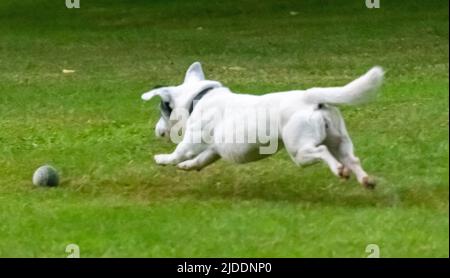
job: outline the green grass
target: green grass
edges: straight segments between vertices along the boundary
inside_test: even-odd
[[[379,244],[382,257],[449,257],[449,150],[448,1],[381,1],[381,9],[366,9],[363,1],[194,1],[81,1],[81,9],[66,9],[63,1],[13,1],[0,1],[0,257],[64,257],[66,244],[75,243],[81,247],[81,257],[254,257],[366,257],[365,247],[372,243]],[[237,166],[220,161],[201,172],[182,172],[170,167],[157,167],[152,160],[152,154],[172,151],[174,145],[156,138],[152,131],[158,117],[157,102],[143,103],[139,95],[156,84],[179,84],[188,65],[197,60],[201,61],[208,78],[219,80],[236,91],[256,94],[290,89],[345,84],[377,63],[387,70],[385,84],[376,102],[359,107],[346,107],[342,109],[348,128],[364,166],[380,183],[375,191],[364,190],[354,180],[343,182],[336,179],[322,163],[303,169],[295,166],[284,151],[263,161]],[[43,163],[51,163],[61,171],[62,185],[51,189],[35,188],[31,183],[32,172]],[[64,75],[61,69],[75,69],[76,74]]]

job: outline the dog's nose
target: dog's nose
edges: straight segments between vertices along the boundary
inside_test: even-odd
[[[156,129],[156,132],[155,132],[158,137],[165,137],[166,135],[166,134],[165,130],[161,129]]]
[[[166,136],[165,135],[165,132],[163,131],[157,131],[157,136],[162,137]]]

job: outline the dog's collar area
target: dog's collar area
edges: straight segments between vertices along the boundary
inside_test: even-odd
[[[213,89],[218,88],[216,87],[209,87],[199,92],[193,99],[189,108],[189,114],[191,114],[193,110],[194,109],[197,102],[205,95]]]

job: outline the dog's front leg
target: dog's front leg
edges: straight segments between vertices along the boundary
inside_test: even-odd
[[[191,159],[196,156],[203,151],[204,151],[205,147],[203,145],[199,144],[190,143],[185,141],[181,141],[176,147],[175,151],[170,154],[158,154],[154,156],[155,162],[160,165],[175,165],[186,160]]]
[[[154,159],[157,164],[162,165],[177,164],[180,159],[177,157],[175,153],[171,153],[173,154],[158,154],[154,156]]]
[[[201,170],[201,169],[219,159],[220,157],[215,151],[211,149],[207,149],[201,153],[194,158],[180,163],[176,166],[180,169],[188,171],[193,170]]]

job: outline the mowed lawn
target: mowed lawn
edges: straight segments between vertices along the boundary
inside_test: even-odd
[[[0,257],[66,257],[65,246],[71,243],[79,244],[82,257],[365,257],[367,244],[378,244],[381,257],[449,257],[449,86],[448,1],[381,1],[381,9],[366,9],[364,0],[314,1],[157,1],[81,0],[81,9],[66,9],[64,1],[2,0],[0,4]],[[377,179],[378,185],[374,191],[365,190],[353,179],[341,182],[322,163],[302,169],[294,165],[284,150],[265,160],[244,165],[234,165],[220,161],[199,172],[183,172],[171,167],[157,167],[152,159],[154,154],[173,151],[174,144],[155,138],[153,130],[159,116],[157,99],[144,104],[139,96],[156,84],[179,84],[188,66],[197,60],[202,62],[207,78],[218,80],[235,91],[255,94],[316,86],[343,85],[377,64],[387,69],[385,83],[376,101],[359,107],[343,107],[342,111],[358,155],[367,171]],[[32,171],[46,162],[54,165],[61,173],[62,182],[58,188],[37,188],[31,184]],[[62,74],[63,69],[75,70],[74,74]]]

